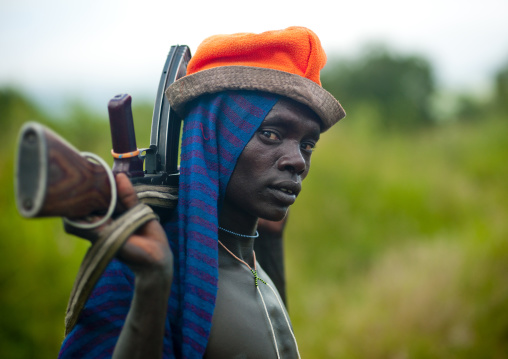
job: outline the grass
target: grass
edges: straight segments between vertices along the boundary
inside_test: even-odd
[[[496,118],[474,123],[456,123],[410,134],[376,132],[345,122],[324,136],[313,161],[311,174],[304,185],[304,192],[292,212],[286,239],[290,310],[304,358],[458,358],[501,357],[508,349],[505,338],[508,331],[508,286],[503,279],[508,258],[505,241],[508,230],[507,173],[503,159],[508,151],[508,143],[503,137],[508,125]]]
[[[477,121],[449,123],[415,132],[387,132],[376,126],[376,115],[367,108],[360,108],[323,136],[313,157],[312,169],[299,200],[291,211],[285,239],[290,312],[303,358],[504,358],[508,352],[508,243],[508,210],[507,123],[495,115]],[[0,148],[6,156],[0,158],[0,320],[0,358],[56,358],[63,335],[63,323],[68,296],[81,259],[87,247],[86,243],[63,233],[60,219],[28,220],[20,218],[15,209],[13,190],[13,166],[16,132],[24,121],[33,120],[47,123],[81,150],[96,152],[104,158],[109,158],[109,127],[105,118],[87,113],[83,107],[75,106],[67,120],[52,121],[20,96],[11,93],[8,103],[0,101]],[[147,145],[152,106],[141,105],[133,108],[139,148]]]

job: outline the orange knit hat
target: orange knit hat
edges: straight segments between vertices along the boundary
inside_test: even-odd
[[[187,67],[187,75],[171,85],[166,92],[172,107],[178,112],[183,113],[188,102],[205,93],[213,93],[226,90],[254,90],[270,92],[291,98],[308,106],[319,116],[322,122],[322,131],[324,131],[346,115],[339,102],[329,93],[321,87],[320,72],[326,62],[326,55],[316,34],[305,27],[291,27],[283,30],[270,31],[259,34],[245,33],[212,36],[202,42]]]
[[[307,28],[301,27],[291,27],[284,30],[269,31],[260,34],[242,33],[227,36],[221,35],[212,36],[202,42],[188,66],[187,74],[189,74],[219,66],[249,66],[269,68],[296,74],[309,79],[320,85],[320,71],[326,63],[326,55],[316,34]]]

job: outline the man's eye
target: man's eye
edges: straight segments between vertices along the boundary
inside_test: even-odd
[[[301,148],[305,151],[309,152],[313,152],[314,148],[315,150],[315,145],[311,143],[302,143]]]
[[[270,140],[278,140],[279,138],[277,134],[271,131],[267,131],[265,130],[260,133],[265,137]]]

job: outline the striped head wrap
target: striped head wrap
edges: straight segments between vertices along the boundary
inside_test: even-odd
[[[166,226],[176,263],[169,310],[175,353],[182,353],[183,358],[201,358],[206,348],[210,331],[217,290],[218,272],[218,216],[226,191],[229,180],[238,159],[245,146],[278,99],[276,95],[262,94],[250,91],[228,92],[202,96],[191,106],[192,110],[185,119],[182,140],[178,211],[178,220]]]
[[[229,180],[238,159],[245,146],[278,99],[276,95],[250,91],[228,91],[215,94],[204,95],[196,99],[184,121],[181,151],[179,199],[174,218],[164,226],[174,255],[175,270],[168,310],[164,340],[164,358],[202,358],[208,342],[217,291],[218,275],[218,217]],[[109,265],[94,289],[76,325],[63,342],[59,358],[106,358],[111,356],[131,303],[134,285],[134,275],[126,265],[115,259]]]

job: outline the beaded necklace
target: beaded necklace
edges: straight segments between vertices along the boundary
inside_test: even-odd
[[[257,238],[259,237],[259,233],[256,229],[256,233],[253,235],[246,235],[237,233],[227,229],[223,228],[219,226],[218,229],[231,234],[242,237],[247,238]]]
[[[261,299],[271,330],[273,338],[274,344],[276,350],[277,358],[280,359],[280,356],[274,329],[261,290],[260,290],[258,281],[260,281],[269,287],[273,293],[278,302],[281,309],[282,314],[283,314],[289,330],[294,341],[297,353],[299,359],[301,359],[296,340],[290,324],[285,312],[283,305],[280,300],[278,295],[271,285],[259,277],[257,272],[256,259],[255,253],[253,250],[254,269],[246,262],[239,258],[231,251],[219,240],[218,243],[230,254],[237,260],[244,264],[252,273],[254,277],[255,281],[255,285]]]

